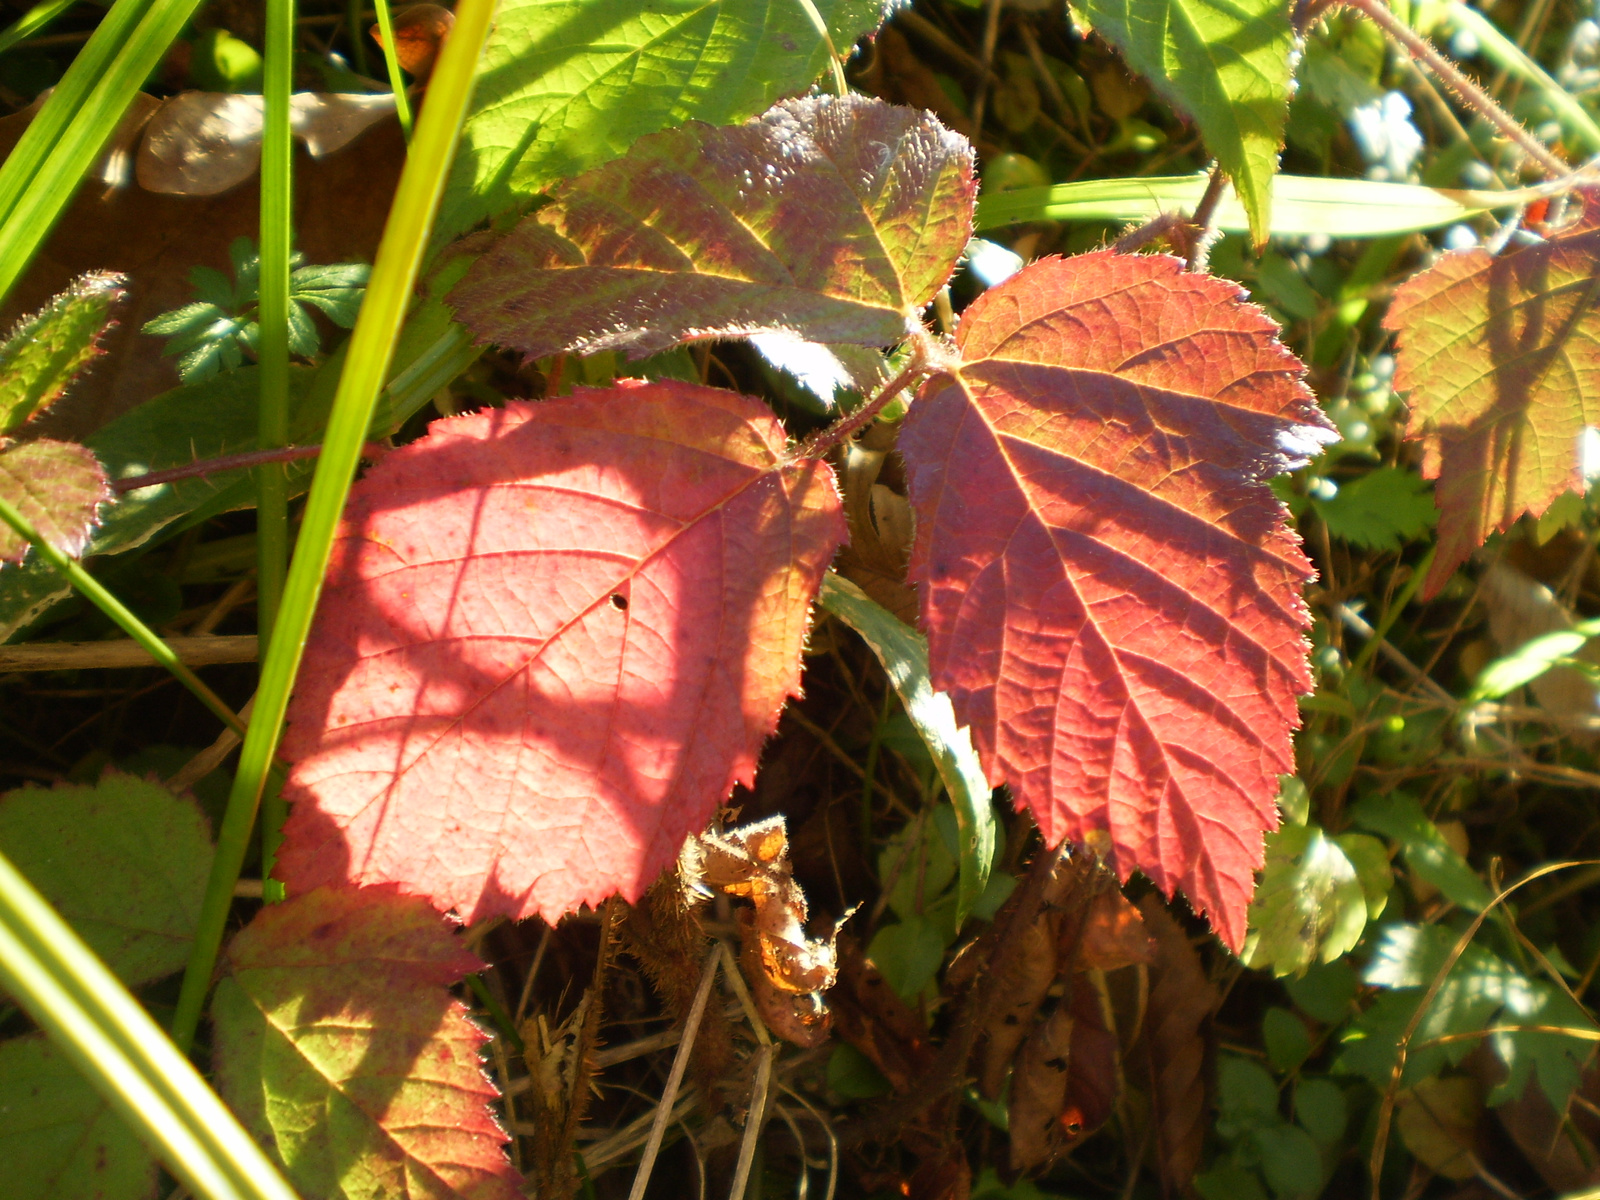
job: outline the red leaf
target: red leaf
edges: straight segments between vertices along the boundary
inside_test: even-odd
[[[1422,589],[1425,598],[1435,595],[1462,562],[1495,531],[1503,532],[1525,513],[1539,517],[1564,490],[1584,490],[1577,443],[1584,426],[1600,423],[1600,189],[1581,190],[1583,216],[1553,237],[1497,257],[1481,247],[1448,254],[1398,288],[1383,324],[1399,333],[1395,384],[1411,405],[1406,437],[1423,443],[1423,476],[1439,480],[1434,496],[1439,508],[1438,549]]]
[[[491,914],[555,917],[617,891],[634,900],[739,782],[748,782],[785,698],[799,693],[800,653],[810,602],[845,529],[831,470],[817,460],[785,461],[783,429],[759,401],[702,386],[639,383],[435,423],[428,437],[393,453],[354,488],[284,741],[294,806],[278,871],[296,891],[327,882],[396,883],[476,922]]]
[[[247,1125],[277,1153],[301,1194],[322,1198],[413,1197],[434,1200],[520,1200],[519,1180],[502,1147],[507,1138],[488,1105],[498,1093],[485,1075],[478,1055],[487,1038],[446,989],[481,965],[422,901],[395,895],[392,889],[321,889],[263,909],[228,947],[228,972],[215,995],[216,1065],[222,1092]]]
[[[1297,695],[1310,690],[1300,587],[1313,573],[1265,480],[1332,437],[1301,377],[1302,365],[1275,340],[1273,324],[1229,282],[1186,272],[1175,258],[1098,253],[1039,262],[979,299],[964,315],[957,338],[967,365],[926,383],[900,438],[918,520],[913,562],[936,688],[948,690],[991,775],[1033,811],[1048,842],[1087,841],[1105,853],[1124,879],[1137,867],[1169,894],[1179,886],[1231,946],[1239,947],[1266,831],[1276,826],[1276,774],[1291,771]]]
[[[44,540],[65,554],[77,557],[87,544],[101,505],[112,497],[103,469],[91,451],[78,444],[45,439],[14,443],[0,437],[0,494],[25,517]],[[8,526],[0,525],[0,563],[22,561],[29,545]]]
[[[855,95],[789,101],[738,127],[720,128],[697,122],[642,139],[623,157],[556,187],[551,201],[483,255],[449,297],[476,336],[534,357],[569,350],[625,349],[637,357],[687,340],[785,329],[815,341],[883,345],[900,341],[917,312],[945,283],[970,238],[975,184],[970,147],[928,114]]]

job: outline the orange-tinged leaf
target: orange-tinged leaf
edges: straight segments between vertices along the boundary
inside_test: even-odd
[[[1422,589],[1424,597],[1435,595],[1455,570],[1493,532],[1503,532],[1525,513],[1540,517],[1564,490],[1583,490],[1578,441],[1585,426],[1600,423],[1600,189],[1581,190],[1583,213],[1574,223],[1548,239],[1496,257],[1481,247],[1447,254],[1396,290],[1384,324],[1399,333],[1395,386],[1407,395],[1410,411],[1406,436],[1423,444],[1423,476],[1438,480],[1434,496],[1440,510],[1437,553]]]
[[[447,988],[482,965],[464,949],[445,921],[420,900],[375,889],[318,889],[264,909],[232,941],[213,1004],[216,1067],[222,1092],[242,1119],[279,1156],[300,1194],[336,1200],[519,1200],[519,1180],[503,1149],[506,1137],[489,1106],[497,1094],[479,1062],[486,1037]]]
[[[44,540],[67,555],[77,557],[88,543],[102,505],[111,498],[109,483],[95,455],[82,445],[49,439],[15,442],[0,438],[0,494],[25,517]],[[21,561],[28,551],[28,543],[8,526],[0,526],[0,564]]]
[[[1276,339],[1274,325],[1229,282],[1184,271],[1177,259],[1105,252],[1039,262],[983,296],[964,315],[957,338],[966,364],[925,384],[900,437],[918,523],[913,559],[935,687],[949,692],[995,784],[1005,783],[1034,813],[1048,842],[1094,840],[1124,879],[1139,868],[1169,894],[1179,886],[1230,946],[1240,945],[1266,830],[1276,826],[1277,775],[1292,770],[1290,734],[1298,722],[1296,696],[1310,690],[1301,588],[1313,573],[1265,480],[1300,461],[1333,434],[1301,380],[1302,366]]]
[[[391,454],[353,489],[291,713],[284,753],[294,765],[286,792],[294,802],[278,872],[294,891],[329,882],[394,883],[474,922],[492,914],[553,918],[616,892],[635,900],[738,782],[752,782],[758,751],[800,681],[800,653],[811,601],[845,528],[832,470],[817,459],[787,460],[782,427],[762,403],[733,393],[683,383],[634,384],[437,422],[427,437]]]

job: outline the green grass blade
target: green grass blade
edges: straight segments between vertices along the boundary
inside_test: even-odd
[[[107,143],[133,99],[199,5],[200,0],[117,0],[0,168],[0,301],[20,278]]]
[[[260,185],[259,288],[258,295],[260,384],[258,446],[263,449],[287,445],[289,438],[289,316],[293,227],[293,149],[290,120],[296,6],[294,0],[267,0],[263,86],[265,110]],[[258,551],[257,600],[261,653],[265,656],[280,606],[288,565],[288,488],[286,467],[273,463],[256,470]],[[263,876],[269,876],[286,810],[274,788],[263,799],[262,830]]]
[[[75,4],[78,0],[46,0],[37,4],[0,34],[0,53],[4,53],[39,32]]]
[[[478,61],[491,21],[496,0],[459,0],[454,28],[430,80],[429,99],[418,125],[378,252],[362,309],[350,341],[272,639],[264,660],[253,712],[218,841],[216,857],[174,1019],[174,1040],[187,1049],[196,1031],[259,800],[274,759],[290,695],[320,593],[336,529],[408,307],[473,88]]]
[[[0,854],[0,983],[56,1042],[132,1128],[139,1131],[194,1193],[210,1200],[296,1200],[294,1192],[232,1114],[127,990],[4,856]]]
[[[958,926],[965,919],[987,887],[996,845],[995,819],[990,788],[966,728],[958,726],[949,697],[932,689],[926,639],[871,599],[853,583],[829,571],[817,596],[822,607],[856,631],[879,658],[913,725],[927,747],[954,806],[960,836],[957,917]]]
[[[1546,188],[1527,188],[1497,192],[1446,189],[1354,179],[1337,179],[1280,175],[1274,182],[1270,232],[1276,236],[1302,236],[1319,233],[1333,237],[1372,238],[1448,226],[1491,211],[1515,208],[1549,192]],[[976,221],[978,231],[1037,220],[1145,222],[1165,212],[1194,209],[1208,181],[1204,175],[1186,176],[1105,179],[992,193],[979,198]],[[1217,210],[1217,227],[1230,232],[1247,232],[1248,220],[1231,187]]]
[[[413,118],[401,68],[399,64],[390,7],[387,0],[375,0],[375,8],[379,29],[383,44],[383,51],[388,78],[396,101],[397,113],[405,139],[409,145],[413,135]]]
[[[244,734],[245,727],[227,705],[149,628],[79,564],[43,539],[21,513],[5,499],[0,498],[0,520],[32,544],[35,553],[55,567],[87,598],[181,682],[212,712],[237,733]]]

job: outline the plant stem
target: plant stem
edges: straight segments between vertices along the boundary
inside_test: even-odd
[[[258,353],[260,387],[257,444],[263,451],[282,447],[289,438],[289,335],[293,209],[293,147],[290,128],[295,0],[266,0],[263,91],[265,110],[261,168],[258,309],[259,330]],[[282,463],[268,463],[257,467],[257,625],[263,657],[280,607],[288,561],[288,515],[287,476]],[[261,825],[263,878],[270,877],[286,809],[274,788],[264,798]]]
[[[405,140],[409,145],[413,135],[413,118],[401,68],[399,64],[390,7],[387,0],[375,0],[375,10],[379,28],[388,77],[396,100],[397,113]]]
[[[350,341],[272,639],[264,659],[251,722],[243,744],[173,1022],[174,1040],[186,1050],[193,1043],[262,791],[266,785],[331,552],[333,539],[407,310],[471,96],[478,61],[493,16],[495,0],[459,0],[452,36],[447,40],[430,83],[430,96],[405,164],[360,313]]]
[[[249,468],[270,463],[284,463],[318,457],[322,452],[322,444],[301,446],[288,445],[266,450],[249,451],[198,460],[182,466],[127,477],[111,482],[112,491],[119,495],[145,488],[193,478],[199,478],[226,471]],[[363,446],[362,457],[375,460],[387,452],[388,447],[376,442],[368,442]]]
[[[72,584],[184,685],[215,715],[236,732],[243,734],[246,728],[235,713],[180,660],[170,647],[78,563],[47,542],[17,509],[7,500],[0,498],[0,520],[33,545],[35,552],[66,576]]]
[[[928,357],[925,345],[928,335],[923,334],[912,339],[911,354],[904,369],[887,383],[875,397],[831,426],[821,431],[801,447],[796,455],[802,458],[821,458],[872,423],[887,404],[926,371]]]
[[[363,5],[361,0],[348,0],[346,18],[349,28],[349,35],[352,54],[352,63],[357,74],[364,76],[370,76],[366,45],[363,36],[362,21]]]
[[[1430,69],[1461,102],[1481,116],[1515,144],[1551,178],[1558,178],[1570,173],[1570,166],[1536,139],[1492,98],[1431,44],[1398,18],[1383,0],[1348,0],[1351,6],[1364,13],[1380,27],[1389,38]]]

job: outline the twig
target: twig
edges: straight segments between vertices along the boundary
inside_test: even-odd
[[[111,483],[112,491],[118,495],[171,482],[207,477],[211,474],[269,464],[290,462],[319,456],[323,447],[319,444],[244,452],[199,460],[180,466],[123,478]],[[389,448],[377,442],[367,442],[363,449],[363,457],[376,460],[388,452]]]
[[[218,768],[239,744],[242,738],[231,728],[224,728],[210,746],[203,750],[182,767],[177,773],[166,780],[166,785],[171,791],[180,792],[189,788]],[[248,721],[255,701],[253,696],[239,712],[241,720]]]
[[[660,1101],[657,1106],[644,1151],[629,1194],[629,1200],[642,1200],[650,1179],[666,1128],[672,1119],[673,1110],[716,974],[720,955],[713,953],[707,956],[698,987],[684,1024],[684,1031],[672,1064]]]
[[[30,672],[85,669],[122,669],[155,666],[147,649],[130,638],[110,641],[54,643],[27,643],[0,647],[0,672]],[[172,637],[164,639],[180,661],[190,666],[253,662],[258,658],[258,638],[254,635]]]
[[[828,1166],[829,1172],[827,1188],[823,1200],[835,1200],[838,1176],[839,1160],[839,1149],[838,1140],[831,1123],[811,1102],[800,1093],[779,1081],[780,1090],[801,1105],[821,1127],[827,1139],[829,1148],[829,1157]],[[805,1151],[802,1144],[802,1156]]]
[[[998,38],[998,28],[1002,5],[1000,0],[987,0],[985,26],[980,60],[983,74],[979,81],[977,94],[972,107],[972,141],[975,146],[980,140],[986,112],[989,89],[994,82],[993,61]]]
[[[1570,173],[1570,166],[1535,138],[1488,94],[1468,77],[1429,42],[1396,17],[1383,0],[1348,0],[1349,4],[1366,15],[1415,59],[1426,65],[1459,100],[1486,120],[1516,145],[1552,179]]]
[[[801,446],[794,458],[822,458],[873,422],[885,406],[929,368],[933,338],[925,331],[918,330],[910,339],[910,353],[906,364],[900,373],[887,382],[876,396],[831,426],[827,427]]]
[[[735,1173],[728,1200],[743,1200],[748,1183],[758,1141],[766,1120],[766,1110],[769,1097],[775,1046],[769,1042],[759,1048],[755,1077],[752,1086],[752,1093]],[[638,1195],[629,1200],[642,1200]]]

